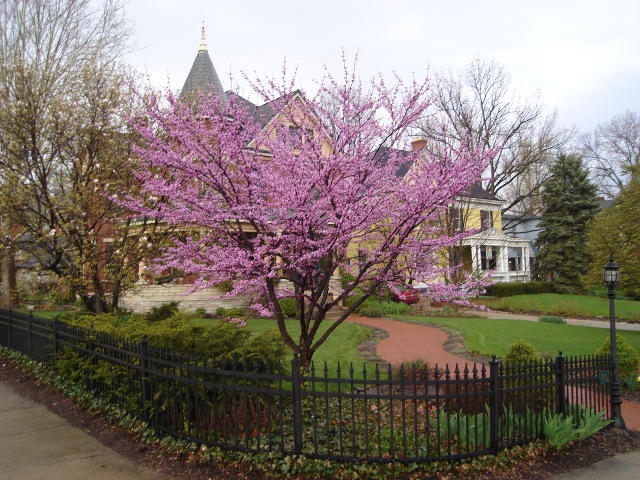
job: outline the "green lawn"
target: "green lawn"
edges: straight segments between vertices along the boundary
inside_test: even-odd
[[[343,372],[348,372],[351,362],[358,375],[361,371],[365,362],[358,352],[358,346],[368,340],[371,336],[371,330],[363,326],[349,323],[343,323],[331,334],[327,340],[318,350],[313,358],[316,369],[323,369],[326,361],[331,372],[335,370],[339,361]],[[247,322],[246,328],[253,333],[261,333],[270,329],[277,330],[276,320],[268,319],[252,319]],[[299,336],[300,329],[297,320],[286,320],[287,328],[296,340]],[[323,333],[329,326],[331,322],[323,322],[319,334]],[[371,371],[369,364],[366,369]]]
[[[497,310],[504,310],[516,313],[547,314],[568,317],[592,318],[599,317],[609,318],[609,298],[585,295],[564,295],[547,293],[549,294],[521,295],[499,298],[479,298],[476,302]],[[615,304],[615,313],[617,318],[640,321],[640,301],[616,299]]]
[[[593,354],[600,348],[609,334],[609,330],[590,327],[511,320],[495,320],[483,318],[436,318],[415,316],[406,318],[426,324],[439,324],[461,332],[469,351],[474,351],[487,356],[494,354],[500,357],[504,357],[512,343],[521,339],[530,343],[541,353],[557,355],[560,350],[567,356]],[[640,331],[618,331],[636,350],[640,353]]]

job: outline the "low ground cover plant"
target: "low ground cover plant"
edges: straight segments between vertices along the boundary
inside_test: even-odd
[[[543,428],[545,437],[548,443],[557,450],[561,450],[574,441],[583,441],[596,433],[608,425],[615,421],[604,419],[604,411],[598,412],[592,409],[582,407],[575,412],[577,413],[568,415],[558,414],[553,415],[547,412],[544,417],[544,424]]]
[[[563,324],[567,324],[566,320],[560,317],[551,315],[547,315],[539,317],[538,322],[543,323]]]

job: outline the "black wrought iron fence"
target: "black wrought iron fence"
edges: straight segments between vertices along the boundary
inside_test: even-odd
[[[137,342],[15,312],[0,310],[0,344],[64,372],[67,377],[168,435],[226,449],[254,452],[274,451],[342,461],[421,462],[478,456],[541,437],[544,414],[571,413],[582,407],[604,412],[608,419],[611,415],[607,380],[611,367],[609,357],[585,356],[576,358],[560,356],[548,361],[507,364],[495,358],[488,363],[449,367],[394,369],[387,365],[355,371],[353,366],[312,366],[309,372],[302,372],[297,357],[287,366],[237,360],[224,362],[198,355],[153,348],[143,339]]]

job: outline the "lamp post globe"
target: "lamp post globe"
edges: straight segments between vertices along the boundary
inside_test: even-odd
[[[614,424],[616,428],[625,428],[625,424],[622,416],[621,407],[622,399],[621,401],[618,373],[617,342],[615,319],[615,307],[614,303],[615,293],[615,287],[619,284],[620,278],[619,266],[614,261],[612,253],[608,262],[604,267],[603,278],[608,290],[610,317],[610,343],[611,351],[612,373],[610,393],[611,395],[611,413],[615,422]]]

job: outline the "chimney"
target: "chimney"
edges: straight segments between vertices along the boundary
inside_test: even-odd
[[[424,149],[427,145],[427,141],[423,139],[419,139],[411,142],[412,150],[415,151]]]

